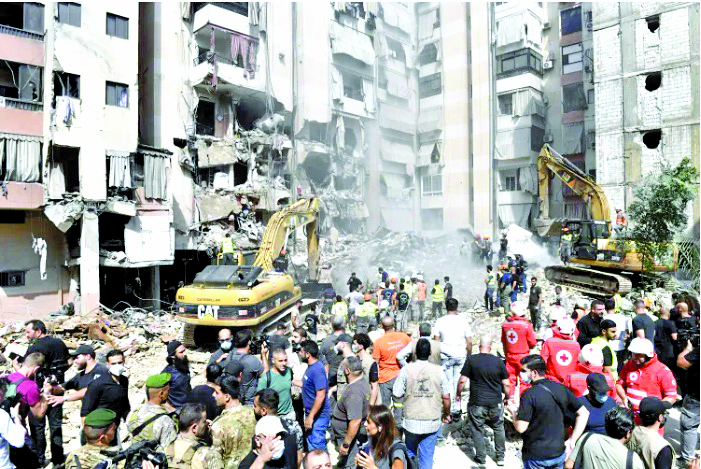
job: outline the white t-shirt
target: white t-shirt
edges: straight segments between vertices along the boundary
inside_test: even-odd
[[[472,336],[472,331],[467,319],[463,318],[458,315],[449,314],[438,319],[435,324],[433,332],[433,336],[439,336],[441,343],[441,353],[454,358],[461,358],[466,357],[466,339]]]
[[[603,316],[602,320],[609,319],[616,323],[616,326],[618,338],[609,342],[613,351],[625,350],[625,331],[627,330],[632,333],[632,320],[623,314],[608,314]]]
[[[359,302],[365,297],[362,293],[356,291],[350,293],[346,295],[345,299],[349,302],[349,309],[352,311],[356,311],[360,304]]]

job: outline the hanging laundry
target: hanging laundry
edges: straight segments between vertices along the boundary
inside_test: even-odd
[[[47,280],[46,264],[47,250],[47,245],[46,241],[42,238],[33,238],[33,242],[32,247],[35,253],[41,256],[40,263],[40,272],[41,280]]]

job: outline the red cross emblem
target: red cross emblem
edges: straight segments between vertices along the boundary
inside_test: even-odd
[[[566,350],[562,350],[556,354],[556,362],[562,366],[566,366],[569,365],[572,361],[572,357],[571,353]]]
[[[506,338],[508,343],[513,344],[517,343],[518,339],[518,335],[516,331],[512,329],[513,330],[509,330],[506,334]]]
[[[636,371],[629,373],[629,379],[634,382],[638,380],[639,376],[638,372]]]

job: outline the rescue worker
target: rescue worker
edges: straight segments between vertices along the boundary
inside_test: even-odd
[[[389,275],[382,267],[378,267],[378,283],[381,283],[385,285],[388,283],[389,279]]]
[[[480,259],[486,263],[490,265],[493,254],[492,247],[489,236],[484,236],[481,243],[481,252]]]
[[[222,243],[222,248],[221,250],[223,257],[222,259],[223,265],[234,265],[234,257],[235,245],[230,233],[228,231],[224,236]]]
[[[443,304],[445,300],[444,289],[440,284],[440,280],[436,279],[434,283],[434,287],[431,291],[432,297],[432,307],[431,314],[434,319],[437,319],[442,316],[443,310]]]
[[[622,209],[618,208],[616,210],[616,225],[615,230],[618,237],[624,236],[628,226],[628,222],[627,218]]]
[[[118,447],[110,448],[110,443],[116,434],[117,428],[117,416],[115,412],[108,409],[101,408],[93,411],[86,416],[84,422],[83,433],[87,440],[87,444],[76,449],[67,456],[65,463],[65,468],[70,469],[93,468],[99,463],[110,458],[101,452],[107,450],[113,452],[118,452]]]
[[[525,260],[521,254],[515,254],[515,265],[519,281],[520,287],[522,293],[527,293],[527,273],[528,264]]]
[[[423,321],[424,317],[424,311],[426,299],[427,286],[423,279],[423,275],[419,274],[417,277],[417,301],[419,312],[418,318],[418,322]]]
[[[572,250],[572,235],[570,231],[569,227],[565,226],[562,230],[560,249],[559,255],[564,265],[568,265]]]
[[[444,294],[445,300],[452,298],[453,298],[453,287],[449,280],[449,276],[445,276],[444,279]]]
[[[615,383],[618,378],[618,362],[616,353],[611,346],[611,342],[617,340],[617,327],[615,321],[608,319],[603,319],[600,325],[601,331],[601,335],[592,339],[591,344],[597,347],[602,351],[603,359],[603,373],[611,376]]]
[[[273,266],[276,272],[283,273],[287,271],[288,266],[287,251],[283,249],[280,254],[277,258],[273,260]]]
[[[393,308],[396,315],[395,319],[400,330],[403,331],[407,330],[408,322],[408,311],[410,300],[410,296],[406,293],[405,288],[405,284],[400,284],[400,290],[395,294],[394,299],[394,304]]]
[[[622,313],[623,301],[622,297],[618,291],[613,295],[612,299],[614,300],[614,314],[620,314]]]
[[[341,296],[337,294],[336,301],[332,307],[331,314],[332,318],[338,316],[342,316],[347,322],[348,318],[348,307]]]
[[[532,324],[525,318],[526,314],[526,306],[520,302],[515,302],[509,306],[512,314],[502,326],[502,342],[506,360],[506,366],[510,381],[511,389],[515,391],[521,369],[520,360],[530,354],[530,350],[536,346],[537,342]],[[522,385],[521,394],[525,390]],[[513,391],[511,395],[516,395]]]
[[[506,258],[507,254],[507,249],[508,243],[507,234],[508,232],[505,228],[501,233],[500,245],[499,256],[499,262],[503,262]]]
[[[473,260],[475,264],[479,263],[482,251],[481,235],[475,233],[474,240],[472,244],[472,250],[471,248]]]
[[[376,306],[372,302],[372,295],[366,294],[356,311],[356,333],[367,333],[369,329],[369,324],[371,320],[373,320],[377,309],[372,307]]]
[[[391,304],[393,296],[395,292],[395,291],[392,284],[390,282],[390,286],[389,286],[383,290],[381,301],[382,300],[386,301]]]
[[[496,274],[496,285],[497,289],[496,296],[496,300],[495,302],[497,309],[505,304],[502,300],[503,292],[502,283],[502,279],[506,272],[507,268],[506,264],[501,264]]]
[[[494,293],[496,285],[496,275],[491,271],[493,270],[492,265],[487,265],[486,268],[487,273],[484,281],[486,286],[484,298],[485,302],[485,307],[486,311],[491,312],[494,310]]]
[[[654,351],[654,345],[650,340],[636,337],[630,343],[628,350],[632,355],[631,359],[624,365],[616,385],[617,392],[624,406],[631,406],[637,417],[641,401],[646,397],[654,397],[673,404],[679,399],[676,380],[669,368],[659,361]]]
[[[587,376],[593,373],[603,374],[603,356],[600,349],[592,344],[587,344],[581,351],[574,372],[568,375],[564,384],[578,398],[586,394],[588,389],[587,384]],[[615,383],[609,374],[605,374],[606,382],[610,389],[608,396],[616,400]]]
[[[553,331],[553,336],[545,341],[542,346],[541,355],[546,364],[546,378],[564,385],[566,377],[575,370],[580,351],[580,346],[573,336],[575,328],[574,322],[571,318],[565,317],[558,320]]]

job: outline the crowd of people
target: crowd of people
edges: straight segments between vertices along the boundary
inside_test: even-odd
[[[377,280],[367,286],[353,274],[348,281],[349,292],[318,312],[315,304],[305,312],[299,302],[291,313],[291,330],[284,324],[265,337],[259,353],[250,351],[255,340],[252,330],[219,330],[217,348],[202,371],[207,383],[191,388],[192,373],[185,346],[174,340],[166,345],[163,371],[144,380],[145,403],[132,408],[129,402],[124,353],[112,349],[100,364],[92,347],[83,344],[70,353],[63,341],[47,334],[46,326],[39,319],[27,322],[25,332],[31,344],[24,357],[13,357],[15,372],[0,380],[8,406],[0,408],[0,469],[45,467],[47,419],[52,467],[91,468],[119,453],[125,441],[132,445],[151,441],[173,468],[331,468],[330,445],[336,448],[339,468],[386,469],[432,468],[436,446],[447,437],[447,423],[453,433],[471,438],[474,451],[469,455],[478,467],[485,467],[489,453],[499,467],[505,465],[505,420],[510,420],[523,439],[521,456],[525,469],[561,468],[606,469],[662,469],[698,466],[699,384],[698,302],[679,294],[671,310],[641,300],[632,319],[624,314],[620,297],[574,305],[572,314],[560,289],[553,304],[544,306],[542,290],[533,276],[527,289],[526,262],[518,256],[501,276],[487,266],[485,311],[495,311],[494,293],[506,316],[501,328],[502,356],[496,354],[499,339],[486,334],[475,338],[469,320],[458,313],[459,305],[448,276],[428,288],[421,273],[392,277],[379,267]],[[65,401],[81,401],[82,446],[66,456],[63,451],[62,406]],[[677,455],[664,434],[667,410],[680,405],[681,454]],[[318,326],[328,319],[332,332],[318,341]],[[407,335],[409,321],[418,322],[418,338]],[[493,431],[494,451],[488,450],[487,426]],[[70,365],[79,370],[71,380],[64,380]],[[143,468],[159,467],[152,461],[144,461]],[[122,421],[129,435],[118,434]]]

